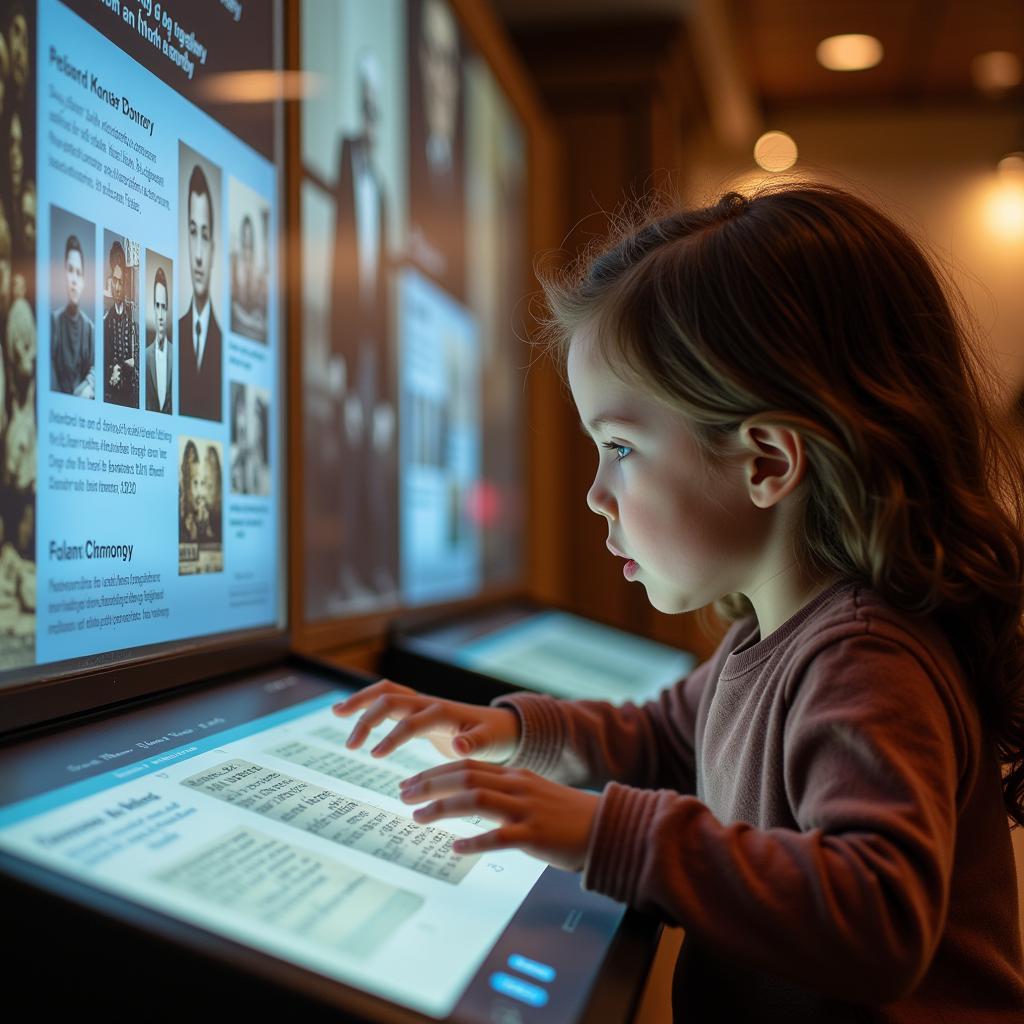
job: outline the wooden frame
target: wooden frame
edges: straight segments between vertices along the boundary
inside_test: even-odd
[[[291,101],[286,112],[286,215],[288,227],[288,316],[289,422],[288,427],[289,477],[289,618],[293,647],[302,652],[326,654],[358,667],[371,667],[384,639],[387,624],[397,616],[409,614],[410,607],[400,604],[365,614],[309,624],[305,615],[303,418],[302,414],[302,333],[300,203],[301,169],[299,103]],[[532,254],[556,244],[555,187],[558,177],[558,152],[554,134],[540,100],[520,60],[486,0],[450,0],[465,35],[488,64],[524,126],[528,141],[527,193],[529,208],[528,249]],[[428,605],[431,614],[452,613],[529,590],[554,599],[563,589],[566,566],[560,558],[556,532],[534,515],[538,493],[558,506],[559,476],[546,444],[532,443],[556,429],[544,411],[550,409],[557,384],[553,374],[542,368],[529,373],[526,421],[540,424],[526,443],[526,563],[517,582],[486,588],[476,598]],[[286,64],[292,70],[300,69],[299,0],[289,0],[286,15]]]

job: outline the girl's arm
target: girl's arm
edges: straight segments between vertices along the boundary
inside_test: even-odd
[[[668,786],[682,793],[695,792],[694,732],[698,705],[718,658],[713,658],[642,706],[630,702],[620,705],[597,701],[567,701],[530,693],[518,693],[496,699],[492,705],[513,708],[520,720],[520,743],[506,767],[525,769],[566,785],[599,789],[612,780],[640,787]]]
[[[735,783],[760,789],[761,806],[788,805],[796,826],[759,828],[738,820],[724,825],[701,800],[669,791],[644,791],[612,783],[604,790],[591,831],[583,885],[679,924],[719,956],[786,977],[821,993],[858,1002],[887,1002],[912,992],[929,966],[946,922],[959,807],[977,787],[992,806],[979,817],[992,832],[1003,826],[997,774],[989,778],[978,768],[979,726],[957,712],[949,683],[899,642],[865,634],[834,643],[815,656],[798,683],[786,715],[784,765],[765,764],[765,776]],[[1009,842],[1005,835],[991,835],[991,842]],[[715,758],[706,736],[705,755]]]

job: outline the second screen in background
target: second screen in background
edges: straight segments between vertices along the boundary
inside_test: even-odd
[[[524,379],[512,312],[525,296],[524,135],[485,63],[473,51],[446,0],[391,0],[373,5],[306,0],[301,7],[301,65],[325,84],[302,108],[301,179],[305,492],[305,618],[312,621],[477,593],[484,586],[517,578],[521,571],[521,472],[517,449]],[[406,363],[436,355],[435,389]],[[426,487],[421,454],[429,449],[440,480]],[[426,301],[435,316],[410,315]]]

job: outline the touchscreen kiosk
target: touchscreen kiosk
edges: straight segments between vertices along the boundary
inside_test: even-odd
[[[564,611],[510,601],[442,620],[395,626],[391,633],[382,668],[392,678],[478,702],[521,688],[569,699],[606,700],[616,703],[646,701],[685,676],[697,663],[693,654]]]
[[[375,1021],[416,1019],[398,1014],[399,1007],[433,1018],[464,1022],[503,1019],[561,1024],[582,1018],[603,966],[623,923],[624,906],[580,889],[577,876],[559,872],[518,851],[459,856],[450,849],[453,840],[494,826],[475,816],[424,826],[413,822],[397,794],[400,779],[443,760],[425,740],[412,741],[384,761],[342,746],[353,723],[333,716],[329,706],[347,694],[343,681],[293,665],[281,665],[247,678],[0,751],[0,865],[17,875],[20,864],[34,865],[115,897],[157,931],[170,919],[203,933],[243,948],[252,970],[292,969],[288,981],[298,989],[320,982],[319,998]],[[600,1021],[624,1019],[640,976],[638,971],[601,997]],[[138,964],[130,959],[118,973],[118,985]]]

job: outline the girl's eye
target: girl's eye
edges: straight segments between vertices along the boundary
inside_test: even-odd
[[[618,444],[614,442],[602,442],[602,447],[615,452],[617,461],[621,461],[629,455],[633,449],[628,446]]]

